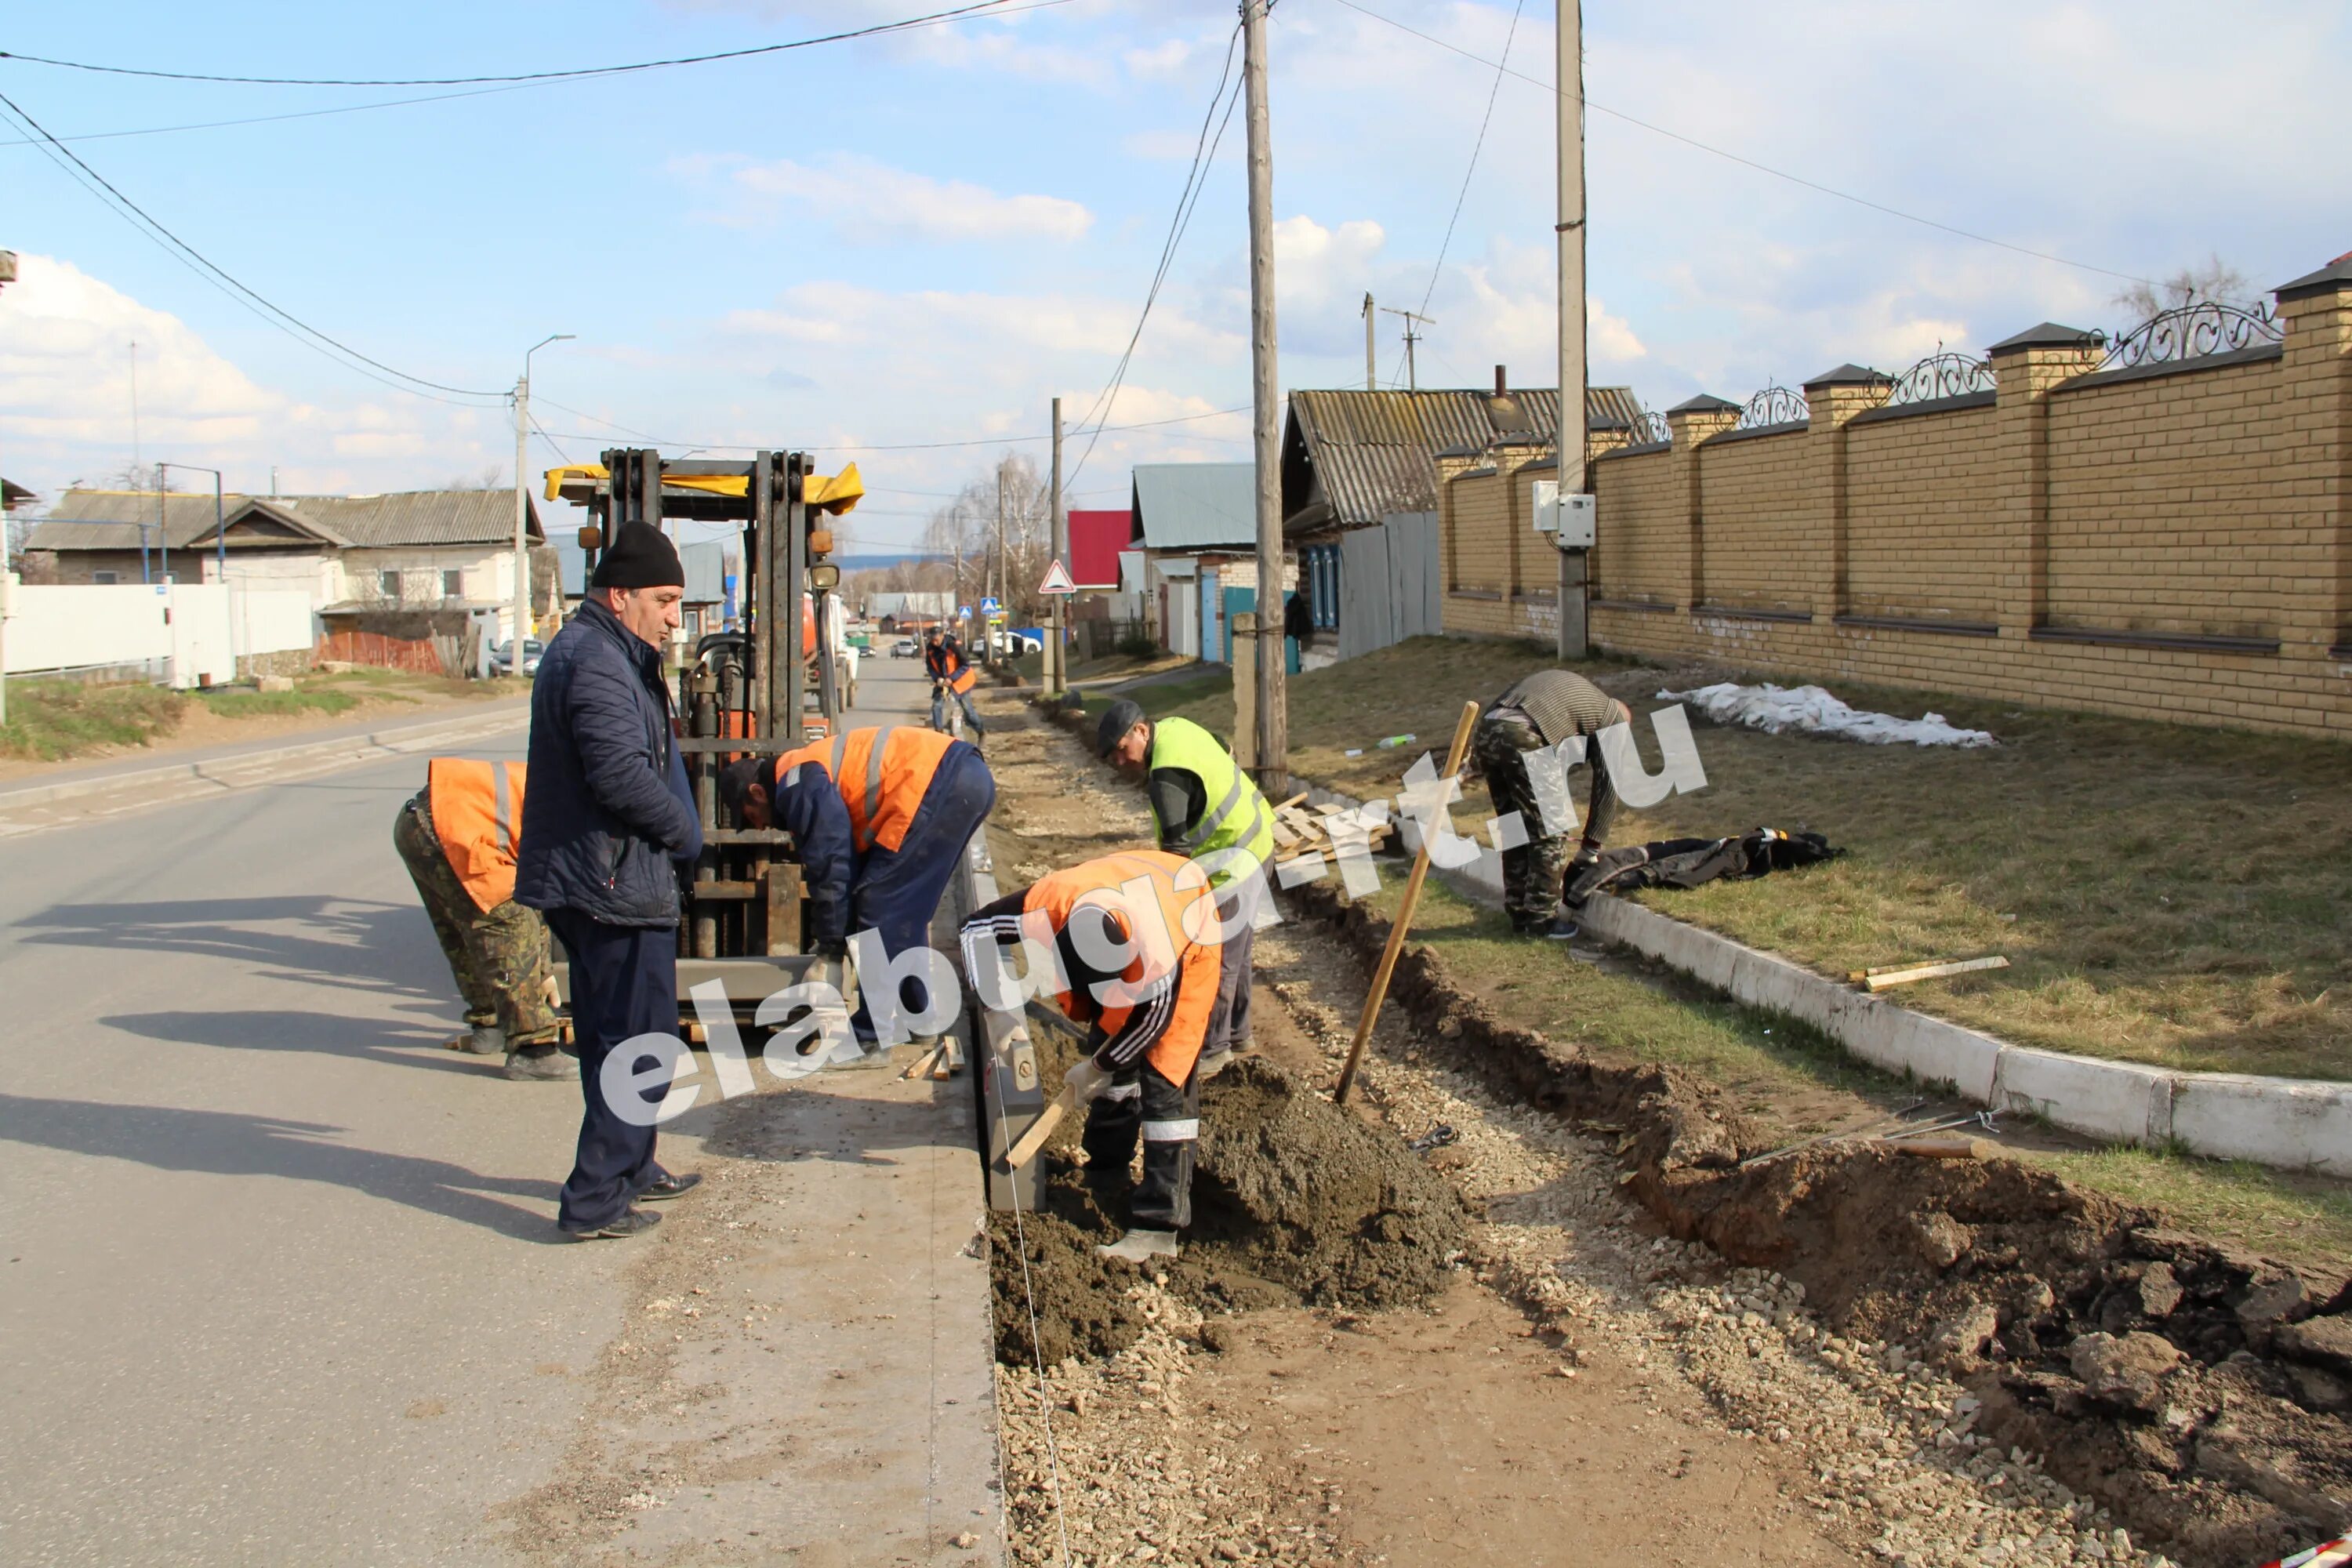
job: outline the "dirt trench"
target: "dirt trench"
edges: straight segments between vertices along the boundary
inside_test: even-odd
[[[1429,949],[1408,948],[1365,1082],[1377,1138],[1447,1179],[1472,1215],[1467,1258],[1480,1281],[1520,1311],[1528,1336],[1568,1355],[1568,1376],[1629,1375],[1659,1349],[1702,1406],[1683,1418],[1786,1462],[1764,1522],[1790,1550],[1867,1549],[1885,1561],[1928,1563],[2177,1560],[2241,1568],[2342,1529],[2352,1474],[2344,1423],[2352,1352],[2334,1291],[2011,1162],[1906,1161],[1877,1148],[1832,1143],[1742,1171],[1760,1140],[1710,1084],[1672,1068],[1596,1060],[1504,1020],[1452,980]],[[1139,1286],[1082,1249],[1109,1219],[1087,1203],[1079,1168],[1061,1162],[1040,1226],[1068,1226],[1067,1245],[1031,1255],[1031,1274],[1069,1280],[1114,1323],[1042,1346],[1057,1376],[1083,1376],[1088,1358],[1158,1356],[1163,1392],[1181,1375],[1217,1386],[1219,1352],[1318,1296],[1205,1247]],[[1261,948],[1259,1003],[1301,1070],[1340,1047],[1386,923],[1313,884],[1286,896],[1293,922]],[[1023,734],[999,770],[1014,882],[1141,835],[1140,809],[1060,736]],[[1254,1452],[1275,1472],[1317,1446],[1260,1429]],[[1338,1544],[1375,1509],[1332,1507]],[[1421,1159],[1404,1142],[1444,1127],[1454,1141]],[[1371,1322],[1342,1291],[1332,1292],[1327,1318]],[[1650,1377],[1634,1396],[1664,1409],[1673,1393]]]

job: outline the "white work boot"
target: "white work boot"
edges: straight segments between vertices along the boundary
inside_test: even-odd
[[[1140,1265],[1154,1258],[1177,1258],[1180,1251],[1176,1232],[1142,1228],[1129,1228],[1117,1243],[1099,1245],[1095,1248],[1097,1256]]]

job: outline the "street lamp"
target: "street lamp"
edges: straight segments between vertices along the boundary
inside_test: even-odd
[[[516,391],[514,627],[510,647],[509,672],[520,676],[525,668],[524,647],[530,626],[530,592],[527,530],[529,505],[526,472],[529,423],[530,363],[537,349],[559,341],[572,341],[574,334],[556,333],[541,340],[526,352],[524,368]]]

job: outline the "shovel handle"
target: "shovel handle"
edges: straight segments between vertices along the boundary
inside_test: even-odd
[[[1008,1170],[1017,1170],[1034,1159],[1060,1121],[1076,1102],[1075,1091],[1066,1087],[1061,1094],[1044,1109],[1038,1119],[1004,1156]]]

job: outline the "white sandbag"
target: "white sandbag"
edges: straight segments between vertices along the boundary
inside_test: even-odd
[[[1659,691],[1658,699],[1690,703],[1717,723],[1737,723],[1775,733],[1792,731],[1826,734],[1873,744],[1907,743],[1924,746],[1987,747],[1999,744],[1990,732],[1957,728],[1931,711],[1914,721],[1880,713],[1854,710],[1817,685],[1787,689],[1769,684],[1746,686],[1725,682],[1684,691]]]

